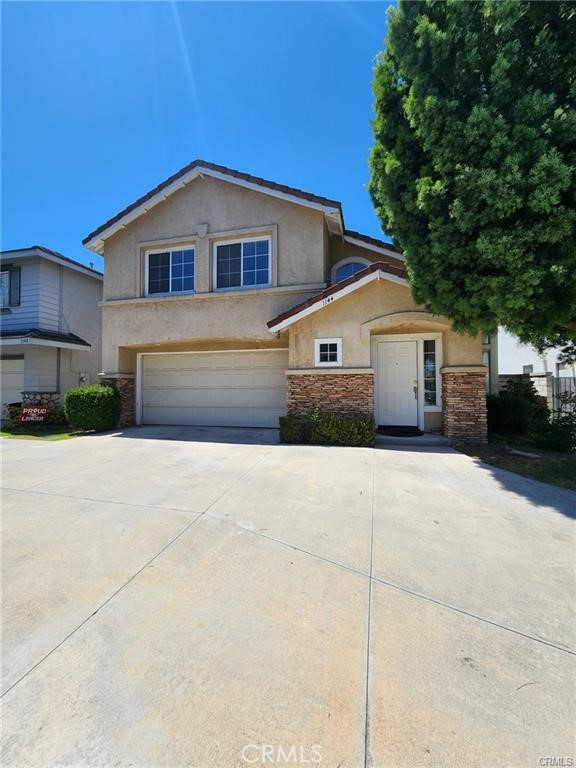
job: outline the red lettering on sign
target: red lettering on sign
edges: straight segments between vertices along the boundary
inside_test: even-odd
[[[23,406],[21,410],[20,419],[21,422],[44,422],[48,416],[48,406]]]

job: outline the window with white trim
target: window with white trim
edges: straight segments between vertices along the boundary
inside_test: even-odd
[[[320,338],[315,340],[315,363],[316,367],[340,367],[342,364],[342,338]]]
[[[0,308],[5,309],[20,305],[20,266],[3,266],[0,272]]]
[[[332,270],[332,283],[338,283],[352,276],[366,268],[370,263],[367,259],[351,257],[342,260],[336,264],[334,266]]]
[[[423,344],[424,360],[424,400],[425,406],[433,406],[437,405],[437,367],[436,344],[436,340],[424,340]]]
[[[9,300],[10,294],[10,274],[9,270],[2,270],[0,273],[0,307],[8,307],[10,302]]]
[[[161,251],[147,252],[147,295],[180,293],[193,292],[195,285],[195,248],[181,248],[179,249],[168,249]]]
[[[215,244],[215,289],[244,288],[264,287],[270,285],[270,274],[271,238],[265,238]]]

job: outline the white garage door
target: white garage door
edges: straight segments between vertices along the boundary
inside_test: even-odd
[[[288,366],[288,350],[269,351],[185,353],[144,355],[142,367],[142,424],[155,424],[260,427],[277,427],[279,417],[286,412],[286,383],[285,372]]]
[[[24,388],[24,357],[19,358],[0,359],[0,395],[2,407],[5,403],[20,402],[22,398],[21,393]]]

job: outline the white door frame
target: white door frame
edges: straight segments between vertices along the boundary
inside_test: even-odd
[[[383,342],[417,341],[417,425],[420,430],[424,431],[424,416],[426,412],[442,412],[441,387],[441,377],[440,370],[443,364],[442,333],[435,333],[383,334],[373,335],[371,339],[371,356],[372,366],[375,371],[375,382],[374,415],[377,423],[379,408],[379,398],[378,363],[377,359],[378,349],[378,343]],[[424,344],[425,340],[434,340],[436,344],[436,383],[437,403],[433,406],[424,404]]]
[[[135,421],[136,425],[142,425],[143,409],[142,391],[143,381],[143,360],[144,356],[166,355],[199,355],[204,354],[227,353],[281,352],[287,352],[289,348],[283,347],[272,348],[244,349],[193,350],[189,351],[172,351],[166,350],[155,352],[145,352],[136,354],[136,375],[135,394],[136,398],[135,409]]]

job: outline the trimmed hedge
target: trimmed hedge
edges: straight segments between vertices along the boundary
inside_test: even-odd
[[[576,452],[576,411],[571,413],[556,413],[550,423],[541,431],[536,435],[534,441],[536,446],[547,450],[568,453]]]
[[[297,444],[307,444],[362,447],[373,447],[375,443],[375,422],[374,417],[363,414],[345,414],[312,410],[303,416],[288,415],[280,418],[280,438],[282,443]]]
[[[75,429],[84,430],[104,431],[116,428],[120,415],[120,396],[117,390],[107,385],[85,385],[69,389],[65,394],[64,403],[65,414],[69,424]]]
[[[529,432],[539,432],[545,430],[549,424],[550,414],[544,398],[538,395],[531,381],[517,381],[509,380],[506,389],[501,390],[498,395],[487,395],[487,415],[489,432],[504,435],[525,434]]]

